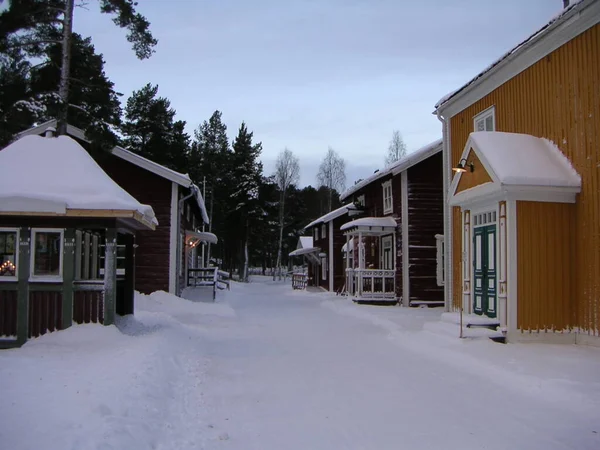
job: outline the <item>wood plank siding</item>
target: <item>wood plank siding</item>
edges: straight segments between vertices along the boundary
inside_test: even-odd
[[[475,168],[473,172],[471,172],[467,164],[467,172],[461,173],[458,185],[456,189],[456,193],[493,181],[490,176],[473,150],[471,148],[466,159],[468,163],[473,163]]]
[[[577,325],[580,330],[597,335],[600,329],[600,87],[600,25],[595,25],[537,62],[461,112],[450,118],[451,156],[450,162],[454,167],[458,162],[469,135],[473,130],[473,116],[494,105],[497,131],[523,133],[546,138],[554,142],[569,159],[582,178],[582,190],[572,210],[573,219],[571,236],[561,236],[569,240],[573,254],[566,254],[562,243],[558,244],[562,256],[571,256],[574,273],[573,288],[560,287],[574,292],[574,316],[558,302],[558,297],[553,295],[545,299],[547,311],[554,311],[553,317],[566,314],[560,323],[554,318],[550,322],[566,326]],[[452,220],[453,234],[453,305],[458,308],[462,300],[461,277],[461,216],[458,208],[454,208]],[[521,323],[523,327],[548,325],[550,317],[535,316],[535,301],[531,311],[520,311],[524,316]],[[540,281],[544,270],[551,270],[541,264],[534,264],[522,275]],[[548,221],[564,220],[564,209],[544,210],[544,214],[557,214]],[[522,204],[518,210],[525,220],[533,219]],[[521,308],[522,301],[520,289],[534,289],[520,285],[525,280],[519,276],[519,303]],[[519,254],[519,258],[531,257],[540,263],[540,256]],[[553,233],[549,229],[540,231],[548,236]],[[556,263],[569,264],[565,259]]]
[[[568,262],[574,260],[575,250],[572,244],[574,240],[574,230],[575,204],[531,202],[517,201],[517,259],[518,301],[517,328],[521,330],[569,330],[576,326],[576,311],[573,279],[575,267]]]
[[[104,323],[104,292],[101,290],[80,290],[74,292],[73,311],[73,321],[79,324],[88,323]]]
[[[436,234],[443,234],[443,157],[441,152],[408,169],[408,200],[409,264],[410,302],[417,301],[437,301],[443,304],[444,296],[443,286],[438,286],[436,275],[437,259]],[[396,176],[393,181],[400,185],[400,176]],[[398,237],[403,233],[397,232]]]
[[[17,312],[18,292],[15,288],[14,290],[0,290],[0,336],[17,336]]]
[[[172,182],[122,159],[110,156],[99,162],[104,171],[118,184],[141,203],[151,205],[158,221],[158,225],[154,231],[140,231],[136,233],[135,276],[135,289],[143,293],[148,294],[158,290],[169,291],[169,279],[171,208],[171,188]]]
[[[61,290],[41,290],[39,291],[32,291],[29,293],[28,330],[28,337],[38,337],[46,333],[62,329],[62,304],[63,300]]]
[[[346,238],[340,229],[341,226],[351,220],[347,214],[345,214],[333,220],[333,242],[334,280],[334,289],[337,293],[342,288],[345,282],[345,260],[342,252],[342,248],[346,243]]]

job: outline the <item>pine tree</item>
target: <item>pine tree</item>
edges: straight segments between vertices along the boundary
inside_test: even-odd
[[[233,193],[233,198],[236,203],[235,209],[239,215],[239,225],[241,241],[243,267],[240,271],[241,279],[247,283],[248,275],[249,253],[248,248],[251,228],[261,212],[259,201],[259,191],[262,175],[262,163],[258,160],[262,149],[262,143],[252,144],[253,133],[248,131],[246,126],[243,122],[232,146],[234,153],[233,158],[234,164],[233,175],[237,184]]]
[[[125,110],[125,119],[122,126],[123,144],[129,149],[153,161],[178,171],[187,172],[189,154],[190,138],[184,131],[185,121],[175,121],[176,112],[171,106],[169,100],[163,97],[158,97],[158,85],[154,86],[149,83],[137,92],[136,90],[128,100]]]

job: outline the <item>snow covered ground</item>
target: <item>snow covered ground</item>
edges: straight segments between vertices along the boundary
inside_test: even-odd
[[[455,325],[440,320],[441,310],[360,306],[327,294],[292,291],[291,287],[258,276],[248,285],[234,284],[230,292],[219,292],[218,303],[204,303],[191,293],[192,302],[160,293],[136,298],[136,316],[121,319],[116,327],[77,326],[30,341],[22,349],[0,351],[0,449],[28,449],[290,449],[596,449],[600,448],[600,349],[586,347],[531,344],[503,345],[484,339],[458,339]]]

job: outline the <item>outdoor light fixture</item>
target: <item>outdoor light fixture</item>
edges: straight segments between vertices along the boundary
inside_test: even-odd
[[[467,162],[466,158],[462,158],[459,162],[457,166],[452,168],[452,170],[458,173],[465,172],[467,171],[466,167],[467,165],[472,173],[474,170],[474,163],[472,162]]]

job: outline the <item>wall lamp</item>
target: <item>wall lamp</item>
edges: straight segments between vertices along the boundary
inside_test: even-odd
[[[467,162],[466,158],[462,158],[459,162],[457,166],[451,169],[457,173],[465,172],[467,171],[466,167],[469,167],[471,173],[472,172],[474,171],[474,163],[472,162]]]

